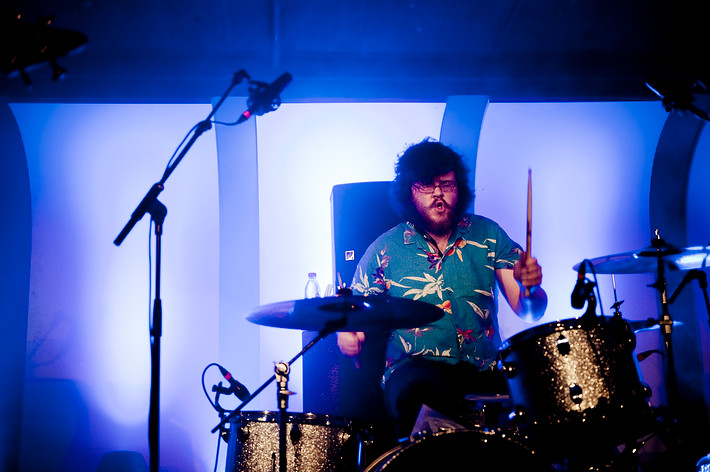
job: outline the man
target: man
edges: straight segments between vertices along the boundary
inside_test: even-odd
[[[506,392],[505,381],[495,369],[500,342],[495,295],[496,284],[516,314],[527,321],[539,321],[547,305],[547,296],[540,286],[543,274],[537,260],[527,255],[493,220],[465,213],[474,196],[468,181],[468,170],[460,155],[440,142],[425,140],[408,148],[398,159],[392,190],[395,208],[405,221],[382,235],[370,246],[358,265],[351,288],[356,295],[384,294],[428,302],[440,307],[446,313],[442,319],[419,328],[393,331],[388,339],[386,364],[383,379],[386,406],[395,420],[398,437],[408,436],[423,404],[453,418],[458,415],[463,397],[469,393]],[[365,340],[364,332],[338,334],[338,345],[345,355],[357,357]]]

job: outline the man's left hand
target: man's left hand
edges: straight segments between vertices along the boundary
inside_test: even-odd
[[[538,263],[536,258],[528,256],[524,253],[520,260],[516,262],[513,268],[513,273],[515,280],[519,282],[524,287],[529,288],[540,285],[542,281],[542,271],[541,267]]]

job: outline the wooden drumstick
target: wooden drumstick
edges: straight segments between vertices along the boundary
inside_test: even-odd
[[[527,204],[527,217],[526,240],[526,245],[525,258],[530,257],[531,251],[532,217],[532,188],[531,173],[531,169],[528,169],[528,181]],[[525,286],[525,296],[528,297],[530,296],[530,288]]]

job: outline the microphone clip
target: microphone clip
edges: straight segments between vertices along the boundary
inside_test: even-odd
[[[275,94],[271,93],[271,84],[259,81],[250,80],[249,95],[247,102],[247,107],[251,114],[252,115],[260,116],[269,112],[274,111],[280,107],[281,103],[281,99],[280,94]]]
[[[590,281],[587,281],[588,283],[587,287],[588,291],[586,295],[587,307],[586,311],[582,316],[583,319],[590,319],[596,318],[596,314],[597,302],[594,292],[593,288],[596,284]]]

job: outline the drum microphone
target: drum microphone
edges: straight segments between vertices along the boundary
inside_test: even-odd
[[[281,100],[280,95],[283,91],[290,83],[292,79],[292,75],[287,72],[280,76],[270,84],[256,81],[249,81],[254,86],[249,88],[249,97],[247,101],[247,110],[241,114],[236,123],[239,124],[247,120],[253,115],[259,116],[278,109],[281,104]]]
[[[585,259],[581,264],[578,270],[578,275],[577,280],[571,295],[571,306],[576,309],[582,309],[589,296],[589,282],[586,278],[586,264],[587,260]]]
[[[241,401],[245,401],[250,395],[249,391],[244,385],[234,379],[230,372],[225,369],[221,366],[217,365],[218,368],[225,379],[229,382],[231,389]]]

